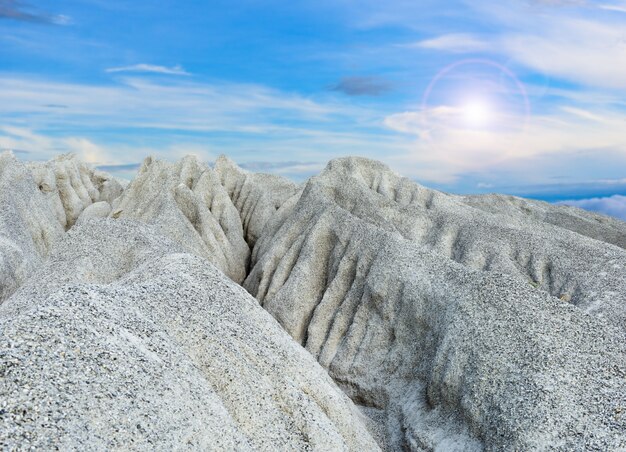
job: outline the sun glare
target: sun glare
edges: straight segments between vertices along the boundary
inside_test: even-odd
[[[485,102],[479,101],[473,101],[466,104],[462,107],[462,114],[467,125],[471,127],[483,127],[489,124],[492,114],[490,107]]]

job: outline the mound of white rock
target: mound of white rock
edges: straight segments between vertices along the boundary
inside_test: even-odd
[[[10,449],[134,449],[176,449],[267,450],[271,449],[370,450],[377,448],[354,406],[310,355],[295,343],[252,297],[204,259],[183,252],[182,248],[147,226],[125,220],[95,219],[74,227],[34,277],[0,307],[0,444]]]
[[[211,167],[189,156],[173,164],[148,158],[128,187],[68,155],[49,162],[24,165],[8,152],[0,157],[0,444],[8,449],[259,450],[615,450],[626,449],[626,223],[565,207],[499,195],[460,197],[432,190],[399,176],[380,163],[360,158],[333,159],[322,173],[300,186],[280,177],[246,172],[224,156]]]
[[[326,367],[332,377],[371,417],[386,426],[389,447],[396,450],[493,449],[497,450],[582,449],[615,450],[625,445],[626,418],[620,414],[626,400],[624,385],[626,357],[626,251],[620,248],[542,222],[503,218],[468,206],[459,199],[400,178],[379,163],[353,158],[333,161],[322,174],[309,180],[300,193],[271,220],[254,250],[252,270],[243,284],[289,333]]]

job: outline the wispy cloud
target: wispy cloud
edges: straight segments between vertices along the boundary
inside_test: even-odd
[[[626,45],[623,26],[605,24],[584,20],[570,20],[552,24],[546,24],[545,32],[533,34],[517,34],[504,37],[502,43],[502,52],[510,55],[519,62],[535,70],[587,85],[621,89],[626,88],[626,65],[617,62],[626,62]]]
[[[610,119],[583,109],[569,106],[564,106],[560,108],[566,112],[572,114],[581,118],[596,122],[603,122],[605,123],[613,121]]]
[[[535,5],[552,6],[572,6],[572,8],[562,8],[558,14],[548,14],[542,9],[530,8],[522,2],[516,1],[495,6],[491,1],[478,0],[467,4],[486,19],[494,22],[494,32],[487,39],[479,34],[467,33],[455,33],[439,35],[413,43],[414,47],[454,53],[468,53],[483,52],[499,56],[538,72],[587,86],[615,89],[626,89],[626,38],[623,21],[607,20],[590,13],[601,9],[616,11],[626,10],[626,6],[606,4],[600,6],[585,2],[554,0],[534,1]]]
[[[213,155],[227,153],[241,161],[283,161],[296,154],[302,157],[302,162],[324,162],[333,157],[354,154],[375,157],[380,151],[389,155],[403,151],[403,144],[406,139],[382,127],[380,114],[324,93],[316,99],[259,85],[228,83],[191,82],[187,79],[161,81],[135,77],[118,79],[114,85],[76,84],[0,76],[0,120],[4,125],[0,130],[0,146],[15,149],[33,149],[32,159],[49,158],[56,153],[76,150],[95,164],[127,164],[136,162],[151,153],[171,160],[192,152],[207,160]],[[274,168],[272,172],[305,171],[294,166],[288,169]],[[51,109],[44,106],[51,104],[67,105],[62,109]]]
[[[115,127],[188,131],[226,131],[248,133],[259,133],[284,129],[286,119],[295,122],[309,120],[329,121],[338,117],[362,117],[363,111],[353,107],[332,102],[321,103],[300,95],[276,90],[259,85],[228,83],[196,83],[185,81],[171,81],[166,83],[138,78],[123,78],[114,85],[95,85],[62,83],[0,76],[0,115],[8,125],[16,121],[16,115],[30,115],[29,127],[36,129],[51,127],[97,127],[102,129]],[[53,111],[44,105],[64,105],[69,107]]]
[[[107,68],[105,72],[112,73],[127,72],[150,73],[155,73],[173,75],[192,75],[186,71],[179,65],[171,67],[162,66],[142,63],[133,65],[119,67]]]
[[[603,5],[598,5],[598,8],[609,11],[612,11],[622,13],[626,13],[626,5],[622,6],[618,5],[602,4]]]
[[[420,41],[409,46],[459,53],[466,53],[481,52],[489,49],[490,46],[488,41],[478,36],[467,33],[451,33]]]
[[[595,198],[576,200],[570,200],[558,202],[557,204],[569,205],[611,216],[626,221],[626,196],[618,195],[614,195],[609,197]]]
[[[379,96],[391,90],[391,84],[387,81],[378,77],[362,76],[343,77],[337,84],[333,85],[330,89],[334,91],[338,91],[350,96]]]
[[[28,3],[17,0],[0,0],[0,19],[7,19],[25,22],[60,25],[68,25],[72,22],[69,16],[57,14],[56,15],[43,12],[33,8]]]
[[[105,70],[105,71],[110,73],[123,72],[142,72],[158,74],[179,75],[191,75],[189,72],[185,71],[182,67],[178,65],[170,67],[164,66],[159,66],[152,64],[139,63],[141,64],[135,64],[128,66],[112,67]]]

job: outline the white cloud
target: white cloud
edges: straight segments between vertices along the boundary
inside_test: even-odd
[[[36,133],[30,129],[22,127],[6,126],[0,126],[0,148],[10,150],[27,150],[35,157],[50,158],[54,155],[59,153],[72,152],[76,154],[84,161],[90,163],[101,163],[109,160],[109,152],[84,137],[52,137]]]
[[[76,154],[81,157],[82,160],[88,163],[97,164],[108,160],[106,151],[102,148],[88,139],[81,137],[68,137],[60,140],[59,141],[58,145],[67,147],[68,151]]]
[[[586,110],[574,107],[568,106],[563,106],[562,109],[564,111],[588,120],[596,122],[610,122],[610,120],[599,115]]]
[[[77,149],[95,161],[93,149],[84,139],[99,147],[102,152],[97,162],[109,164],[135,162],[152,153],[171,159],[196,150],[204,155],[226,153],[241,161],[267,159],[289,159],[296,153],[303,159],[316,162],[342,155],[357,155],[377,157],[403,152],[406,138],[390,132],[381,125],[381,113],[343,101],[327,92],[315,99],[258,85],[229,83],[210,83],[192,82],[187,79],[163,82],[138,78],[123,78],[113,85],[82,85],[0,75],[0,123],[5,126],[0,131],[0,147],[32,151],[27,157],[34,159],[45,159],[56,153]],[[67,108],[49,108],[48,105],[63,105]]]
[[[615,89],[626,89],[626,35],[623,21],[611,20],[590,13],[599,10],[626,11],[626,5],[606,5],[594,6],[586,4],[576,8],[561,8],[557,14],[548,12],[543,8],[532,8],[522,2],[495,4],[491,1],[477,0],[467,4],[486,18],[493,21],[498,32],[490,35],[489,40],[474,34],[443,34],[412,45],[417,47],[456,53],[486,52],[495,54],[539,72],[584,85]]]
[[[422,136],[428,131],[421,128],[423,121],[423,115],[418,112],[406,111],[407,112],[398,113],[387,116],[384,120],[385,127],[386,126],[394,131]]]
[[[154,73],[174,75],[191,75],[186,71],[179,65],[169,67],[147,64],[137,64],[133,65],[120,67],[109,68],[105,71],[109,73],[128,72],[135,72]]]
[[[27,128],[2,126],[0,130],[0,150],[29,150],[28,159],[35,157],[40,160],[47,160],[61,153],[74,153],[86,162],[95,165],[126,164],[140,160],[149,155],[153,155],[168,160],[175,160],[190,154],[194,155],[207,162],[219,154],[207,145],[201,145],[191,142],[182,142],[175,144],[165,144],[159,147],[123,145],[110,146],[99,144],[90,139],[79,136],[65,136],[53,137],[35,132]]]
[[[564,20],[557,22],[545,21],[545,31],[541,33],[516,33],[503,37],[500,46],[502,53],[535,70],[587,85],[611,88],[626,88],[626,44],[624,40],[624,28],[621,26],[577,19],[575,20]]]
[[[607,4],[605,5],[598,5],[598,8],[609,11],[613,11],[622,13],[626,13],[626,6],[611,5]]]
[[[485,51],[489,49],[489,43],[478,36],[466,33],[454,33],[452,34],[447,34],[417,42],[412,46],[428,49],[448,51],[458,53],[468,53]]]
[[[123,78],[118,84],[101,86],[63,83],[0,76],[0,116],[5,124],[15,123],[17,116],[29,115],[28,127],[35,129],[50,127],[96,127],[102,129],[115,127],[134,128],[146,128],[198,132],[221,131],[256,133],[285,130],[284,122],[310,121],[331,122],[341,118],[352,118],[365,123],[373,120],[364,109],[330,101],[318,102],[307,97],[250,84],[176,82],[160,83],[139,78]],[[51,109],[46,105],[63,105],[68,107],[61,109]]]
[[[607,215],[626,221],[626,196],[618,195],[614,195],[609,197],[593,198],[578,200],[571,200],[558,202],[557,204],[561,204],[573,206]]]
[[[472,172],[480,172],[522,159],[530,160],[549,155],[561,155],[565,158],[578,151],[597,150],[599,156],[607,150],[620,152],[626,155],[626,136],[623,132],[626,115],[613,112],[597,113],[574,111],[534,117],[524,126],[523,119],[512,115],[503,115],[499,120],[499,126],[494,128],[478,128],[468,127],[455,121],[456,108],[439,106],[424,112],[412,111],[389,115],[383,123],[391,129],[402,133],[413,134],[416,138],[409,154],[402,157],[404,168],[415,168],[414,176],[431,182],[448,183],[455,181],[459,175]],[[611,120],[590,122],[586,115],[596,118],[611,117]]]

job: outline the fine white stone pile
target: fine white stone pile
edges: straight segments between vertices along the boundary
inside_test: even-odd
[[[22,164],[11,153],[0,154],[0,445],[6,449],[276,450],[622,450],[626,442],[626,223],[567,207],[499,195],[461,197],[431,190],[395,174],[381,163],[359,158],[333,159],[322,173],[299,186],[278,176],[248,173],[223,156],[211,167],[189,156],[173,164],[148,158],[128,187],[68,155],[46,163]]]

